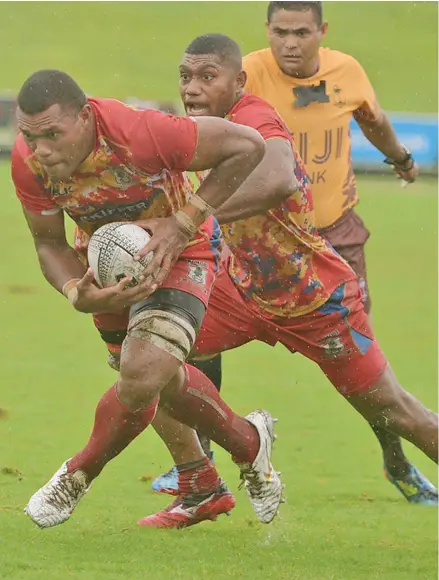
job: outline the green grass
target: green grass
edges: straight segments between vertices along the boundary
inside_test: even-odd
[[[2,228],[3,256],[0,290],[2,388],[0,405],[9,415],[0,424],[0,466],[20,470],[22,478],[0,471],[0,577],[9,580],[58,580],[62,578],[87,580],[140,579],[144,578],[190,580],[198,578],[260,580],[270,577],[276,580],[429,580],[437,577],[437,510],[409,506],[382,477],[379,449],[368,427],[334,391],[317,368],[297,355],[292,358],[283,348],[272,349],[262,344],[251,344],[225,356],[225,397],[241,413],[263,405],[280,417],[275,455],[276,466],[283,471],[288,499],[279,518],[270,526],[259,526],[243,492],[237,493],[238,504],[231,517],[194,527],[181,533],[136,529],[136,519],[167,504],[167,498],[154,495],[140,477],[157,474],[169,466],[169,458],[154,433],[146,432],[105,470],[70,522],[59,528],[39,532],[21,512],[29,497],[63,462],[86,442],[98,397],[113,381],[116,375],[106,367],[106,353],[87,316],[76,313],[42,280],[28,233],[8,178],[9,166],[0,165],[0,181],[3,198]],[[361,211],[373,233],[368,248],[376,332],[402,382],[428,405],[437,408],[437,199],[435,182],[421,182],[403,192],[393,180],[361,180]],[[224,452],[217,452],[218,468],[236,492],[238,475]],[[407,444],[408,455],[436,482],[434,465]]]
[[[0,2],[1,87],[17,91],[27,76],[36,69],[56,67],[65,70],[74,76],[89,94],[122,98],[131,95],[146,98],[177,98],[177,65],[184,49],[195,36],[208,32],[222,32],[230,35],[240,42],[244,53],[266,46],[264,23],[266,2],[126,2]],[[383,106],[390,110],[437,112],[438,59],[437,42],[438,7],[436,2],[381,2],[329,2],[324,4],[325,16],[330,24],[326,45],[353,53],[366,68]]]
[[[237,494],[238,504],[232,516],[178,533],[135,529],[136,519],[167,504],[167,498],[153,495],[139,477],[156,474],[169,467],[169,458],[154,433],[146,432],[108,467],[69,523],[59,528],[39,532],[21,512],[31,494],[87,440],[96,402],[116,376],[106,365],[106,353],[87,316],[77,314],[44,282],[8,176],[8,163],[0,166],[0,183],[3,202],[1,219],[2,273],[0,277],[1,355],[2,381],[0,405],[8,414],[0,423],[0,578],[10,580],[42,580],[191,579],[300,580],[429,580],[437,577],[437,511],[409,506],[382,478],[380,452],[369,428],[329,385],[317,368],[297,355],[292,358],[285,350],[255,343],[225,355],[225,398],[241,413],[265,405],[281,418],[274,462],[283,471],[288,499],[279,519],[265,528],[257,523],[243,492]],[[73,74],[90,94],[120,97],[176,98],[177,64],[182,51],[196,34],[220,30],[240,40],[244,53],[265,45],[263,22],[266,4],[258,2],[26,3],[0,2],[1,86],[17,91],[29,72],[42,67],[59,67]],[[432,408],[437,409],[437,182],[421,181],[403,192],[393,180],[360,180],[362,202],[359,208],[373,234],[368,245],[375,328],[382,345],[403,384]],[[332,2],[324,5],[331,26],[327,44],[351,52],[364,64],[385,107],[394,110],[437,111],[437,7],[436,3]],[[218,467],[235,492],[237,473],[224,453],[217,452]],[[408,444],[408,455],[436,482],[435,467]],[[4,472],[3,468],[18,469],[23,476]]]

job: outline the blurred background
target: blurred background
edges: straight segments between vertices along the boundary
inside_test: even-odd
[[[11,122],[14,97],[27,76],[39,68],[59,68],[71,74],[89,95],[141,101],[145,106],[178,106],[178,65],[182,52],[195,36],[209,32],[227,33],[240,43],[243,53],[265,47],[266,2],[0,2],[0,150],[1,214],[0,345],[0,577],[10,579],[80,579],[153,578],[265,578],[270,575],[276,580],[429,579],[437,577],[437,511],[409,506],[382,478],[380,451],[369,428],[334,391],[317,367],[297,355],[261,344],[252,344],[224,355],[224,397],[241,413],[265,406],[280,418],[275,461],[286,479],[288,502],[273,526],[259,527],[242,492],[237,494],[238,504],[233,516],[174,535],[134,529],[138,518],[167,505],[167,499],[150,493],[150,478],[170,467],[169,457],[153,432],[145,433],[106,469],[68,525],[38,534],[21,512],[29,496],[49,478],[61,463],[84,445],[92,425],[95,403],[117,377],[106,365],[106,353],[88,316],[78,314],[44,282],[10,177],[8,153],[15,129]],[[325,45],[350,53],[362,63],[385,110],[392,112],[400,138],[412,148],[424,171],[418,182],[403,190],[381,162],[381,156],[369,151],[353,127],[356,165],[368,173],[359,177],[360,212],[372,234],[367,246],[375,332],[401,382],[428,406],[437,409],[437,248],[437,169],[438,7],[436,2],[325,2],[324,15],[330,25]],[[217,465],[235,492],[238,484],[236,471],[227,456],[216,449]],[[436,483],[435,467],[407,443],[407,454]]]
[[[4,126],[14,107],[6,105],[30,73],[40,68],[59,68],[74,77],[87,94],[116,98],[147,106],[153,106],[178,107],[178,63],[184,49],[198,34],[220,31],[238,40],[244,55],[265,45],[264,24],[267,5],[263,2],[2,2],[0,7],[1,25],[2,78],[0,86],[0,97],[3,88],[7,100],[0,109],[0,150],[8,150],[14,131]],[[403,142],[411,148],[426,171],[437,172],[437,16],[437,2],[327,2],[325,6],[325,16],[331,24],[325,45],[352,53],[365,68],[376,90],[382,105],[388,111],[418,113],[434,113],[434,116],[404,115],[392,116]],[[353,123],[353,156],[357,169],[382,170],[381,157],[368,143]]]

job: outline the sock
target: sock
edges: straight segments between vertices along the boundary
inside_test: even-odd
[[[201,460],[195,461],[177,466],[179,477],[179,493],[182,495],[213,492],[220,484],[219,476],[215,468],[206,456]]]
[[[158,404],[158,399],[148,406],[134,412],[121,403],[117,394],[117,383],[105,393],[97,405],[93,430],[90,438],[85,448],[76,455],[68,462],[67,469],[69,473],[80,469],[86,473],[89,483],[99,474],[107,463],[116,456],[150,424],[155,415]]]
[[[235,461],[239,463],[252,463],[256,457],[260,446],[259,436],[256,428],[243,418],[233,412],[220,397],[212,382],[196,368],[185,364],[185,382],[180,392],[172,394],[167,411],[172,417],[206,435],[231,454]]]
[[[197,360],[189,361],[190,364],[201,371],[214,385],[218,392],[220,392],[222,383],[222,358],[221,353],[212,358],[205,360]],[[212,461],[213,457],[213,453],[211,450],[211,441],[207,436],[201,433],[197,433],[204,452]]]

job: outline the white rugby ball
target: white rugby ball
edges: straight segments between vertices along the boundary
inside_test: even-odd
[[[114,222],[105,225],[96,230],[90,239],[88,247],[88,262],[94,273],[96,282],[102,287],[108,287],[116,285],[122,279],[128,276],[133,278],[132,285],[138,284],[140,275],[144,270],[152,257],[152,252],[137,262],[133,257],[147,244],[151,237],[145,230],[134,224],[125,222]]]

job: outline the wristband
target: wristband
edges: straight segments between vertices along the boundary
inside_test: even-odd
[[[391,165],[403,170],[409,170],[413,167],[414,161],[411,151],[404,145],[401,146],[406,155],[402,161],[396,161],[390,158],[385,158],[384,163]],[[408,166],[406,165],[411,162]]]
[[[80,278],[72,278],[63,285],[62,289],[62,293],[69,301],[73,306],[76,302],[78,297],[78,291],[76,285],[80,280]]]
[[[75,287],[70,289],[66,296],[69,302],[70,302],[74,307],[76,303],[78,298],[78,290],[75,285]]]
[[[191,217],[187,213],[182,210],[178,210],[174,215],[175,218],[180,228],[188,237],[192,238],[196,233],[198,229],[197,226]]]
[[[204,200],[201,197],[194,193],[191,196],[187,202],[192,205],[200,211],[204,218],[203,222],[211,215],[213,215],[215,210]]]
[[[208,217],[214,213],[214,209],[201,198],[194,193],[188,200],[185,206],[179,210],[174,215],[180,228],[191,238],[195,235],[200,226]]]

